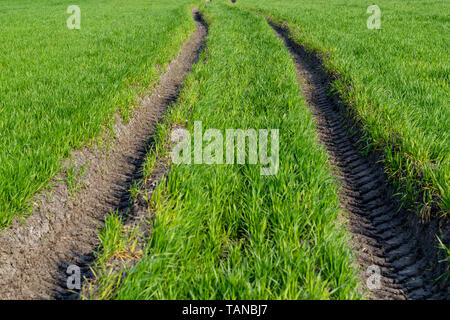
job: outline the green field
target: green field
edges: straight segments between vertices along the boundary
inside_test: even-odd
[[[310,113],[300,95],[296,73],[289,54],[263,18],[244,10],[220,4],[205,7],[205,14],[211,24],[207,41],[208,60],[197,64],[187,81],[180,101],[174,108],[159,136],[168,136],[171,123],[189,123],[188,129],[192,132],[194,121],[202,121],[203,128],[216,128],[222,130],[229,128],[280,128],[280,167],[276,176],[260,176],[260,165],[185,165],[173,166],[166,183],[161,183],[150,203],[154,209],[155,219],[144,257],[114,293],[109,292],[114,278],[102,279],[101,296],[120,299],[350,299],[359,297],[354,269],[350,266],[351,258],[344,232],[335,221],[340,212],[336,186],[327,166],[327,157],[323,149],[316,145],[316,135]],[[104,253],[114,254],[120,223],[112,218],[102,234]],[[111,277],[107,268],[105,278]]]
[[[449,52],[450,2],[442,0],[425,1],[419,0],[396,1],[382,0],[375,2],[356,0],[319,0],[315,1],[299,0],[242,0],[237,3],[243,7],[257,10],[277,21],[281,20],[288,23],[298,42],[325,56],[325,63],[329,71],[340,76],[333,84],[334,89],[354,110],[365,134],[364,138],[368,150],[381,150],[388,173],[402,198],[408,204],[418,204],[425,218],[429,217],[433,203],[439,208],[435,214],[448,214],[450,210],[450,127]],[[367,7],[376,3],[381,11],[381,30],[371,30],[367,28],[366,21],[370,15],[366,13]]]
[[[18,1],[0,0],[0,67],[0,226],[4,227],[17,215],[26,213],[30,197],[48,184],[49,180],[61,169],[61,159],[69,156],[72,149],[78,148],[97,135],[104,126],[111,124],[113,113],[120,112],[125,119],[137,95],[158,79],[167,62],[178,52],[179,48],[194,27],[190,11],[190,1],[159,1],[131,0],[126,2],[117,0],[91,1],[83,0],[76,2],[81,10],[81,29],[70,30],[66,25],[68,4],[60,1]]]
[[[437,276],[450,278],[447,216],[450,211],[450,128],[449,51],[450,1],[440,0],[378,0],[381,11],[381,30],[367,29],[367,7],[375,3],[363,0],[239,0],[232,6],[229,0],[150,0],[81,0],[75,3],[57,0],[0,0],[0,228],[23,235],[34,228],[8,227],[16,217],[25,219],[32,211],[33,197],[51,186],[74,150],[106,143],[117,114],[127,121],[139,108],[139,97],[150,96],[160,77],[196,28],[191,9],[198,7],[209,29],[200,57],[185,80],[180,95],[151,135],[143,170],[142,180],[131,168],[122,178],[126,187],[113,204],[92,208],[102,216],[111,210],[98,234],[100,244],[93,267],[96,276],[85,283],[84,299],[364,299],[368,294],[361,279],[368,265],[355,258],[354,246],[388,269],[417,281],[418,289],[427,288],[429,278],[416,274],[444,264],[447,273]],[[250,164],[250,146],[245,161],[238,164],[174,164],[147,201],[150,229],[144,238],[124,223],[135,199],[146,194],[144,189],[162,159],[170,159],[172,128],[182,126],[193,135],[199,121],[204,131],[215,128],[226,138],[228,129],[279,130],[279,155],[275,174],[261,175],[262,163]],[[336,133],[332,130],[319,139],[317,125],[301,89],[292,56],[266,20],[285,26],[297,43],[321,57],[331,79],[331,93],[342,99],[344,108],[361,129],[361,151],[349,143],[343,153],[362,152],[356,163],[346,163],[351,174],[333,173],[337,161],[319,142]],[[402,205],[414,213],[392,221],[399,208],[385,188],[385,177],[350,187],[341,180],[358,175],[353,169],[373,155],[378,155]],[[414,248],[418,229],[429,230],[426,222],[440,216],[430,248],[438,243],[447,260],[430,262],[422,247]],[[81,30],[67,28],[67,7],[73,3],[81,8]],[[79,188],[74,180],[67,179],[71,199],[63,201],[65,215],[69,216]],[[18,243],[23,238],[1,233],[0,243]],[[423,226],[411,228],[409,219],[416,213],[425,221]],[[35,237],[44,244],[47,231],[60,235],[66,229],[45,231]],[[111,264],[113,259],[133,260],[134,266]],[[359,213],[348,210],[348,202],[356,200]],[[16,247],[6,254],[16,257],[25,254]],[[356,232],[348,221],[360,214]],[[108,188],[112,193],[117,186],[107,181]],[[269,136],[269,150],[277,143]],[[388,261],[393,251],[399,260]],[[0,273],[11,270],[1,264]],[[118,160],[118,170],[121,175],[122,163]],[[351,239],[349,230],[358,236]]]

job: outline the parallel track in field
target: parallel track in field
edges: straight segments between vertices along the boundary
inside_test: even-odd
[[[110,212],[118,212],[125,215],[135,215],[134,219],[144,218],[148,216],[147,208],[140,208],[130,204],[130,187],[142,178],[142,169],[148,149],[152,142],[152,134],[170,104],[177,100],[185,78],[198,58],[206,39],[207,27],[198,11],[194,9],[193,14],[196,27],[195,31],[182,47],[177,57],[170,64],[151,95],[142,99],[141,108],[137,109],[128,123],[123,125],[118,119],[115,129],[116,136],[111,142],[109,148],[85,149],[73,152],[71,159],[77,166],[86,166],[83,178],[85,186],[72,197],[64,181],[56,183],[49,193],[38,198],[32,214],[22,224],[14,223],[0,234],[0,299],[79,299],[79,290],[67,290],[68,266],[74,265],[78,267],[82,278],[92,278],[91,267],[95,257],[93,253],[98,247],[98,230]]]
[[[363,282],[369,284],[370,293],[369,297],[373,299],[449,299],[449,284],[444,281],[433,281],[445,271],[444,263],[439,263],[434,234],[439,228],[430,231],[414,227],[415,221],[410,221],[408,213],[402,210],[389,188],[382,166],[371,158],[360,155],[357,141],[360,134],[347,118],[341,115],[342,105],[334,98],[327,94],[330,78],[323,68],[320,57],[309,53],[291,39],[289,30],[268,20],[269,23],[291,54],[296,68],[303,94],[314,115],[320,141],[326,148],[342,187],[340,198],[342,206],[348,213],[348,222],[357,256],[357,262],[360,266]],[[380,276],[378,283],[374,272],[379,272]],[[421,233],[432,233],[430,237]]]

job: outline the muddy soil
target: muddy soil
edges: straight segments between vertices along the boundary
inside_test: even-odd
[[[94,300],[103,299],[113,299],[112,295],[105,297],[105,293],[101,288],[101,282],[98,277],[102,277],[106,273],[109,275],[115,275],[115,281],[119,275],[122,280],[126,277],[127,272],[133,268],[141,259],[150,235],[152,231],[152,224],[155,218],[153,210],[147,199],[151,199],[154,191],[159,184],[164,182],[170,170],[170,153],[164,156],[158,157],[150,175],[139,181],[139,193],[131,199],[129,194],[123,196],[123,200],[129,200],[130,205],[119,208],[118,213],[122,221],[124,231],[128,232],[132,230],[137,230],[136,236],[133,239],[135,243],[132,251],[127,247],[123,253],[113,255],[107,259],[102,268],[93,264],[85,265],[84,268],[90,267],[92,272],[85,274],[83,280],[83,286],[78,296],[74,295],[65,295],[59,297],[65,299],[89,299]],[[113,294],[119,284],[115,283],[109,290],[108,294]],[[172,150],[172,145],[166,145],[167,150]],[[97,251],[102,252],[103,248],[100,246]],[[175,126],[172,130],[176,130]]]
[[[379,155],[361,156],[359,140],[361,133],[356,122],[349,115],[344,104],[337,97],[328,94],[332,76],[326,72],[320,56],[308,52],[301,46],[292,41],[288,29],[268,21],[280,39],[284,41],[292,56],[297,72],[302,91],[315,118],[320,141],[325,147],[341,185],[340,202],[347,215],[348,227],[352,234],[354,249],[357,254],[356,260],[359,265],[361,281],[368,289],[370,299],[449,299],[449,282],[444,279],[434,281],[441,275],[450,269],[448,263],[438,263],[444,257],[438,249],[437,234],[448,244],[450,237],[450,227],[447,219],[435,219],[428,223],[422,223],[416,214],[401,209],[398,199],[396,199],[384,173]]]
[[[80,267],[81,277],[91,278],[90,270],[94,257],[93,252],[99,245],[97,235],[99,228],[108,214],[115,211],[127,212],[130,205],[129,189],[133,182],[142,178],[141,168],[149,146],[152,142],[152,133],[169,105],[177,99],[185,78],[198,58],[206,37],[207,29],[197,10],[193,10],[196,30],[182,47],[179,54],[168,67],[166,73],[161,76],[159,83],[151,95],[141,99],[141,107],[135,111],[129,122],[124,125],[118,117],[114,130],[115,136],[107,148],[100,146],[74,151],[68,161],[84,172],[80,180],[85,185],[72,196],[65,181],[58,181],[56,177],[54,186],[38,195],[33,204],[33,212],[22,224],[15,220],[11,226],[0,233],[0,299],[34,299],[77,298],[79,293],[67,289],[68,266],[73,265]],[[138,216],[148,216],[147,212],[137,213],[134,207],[134,213]],[[159,176],[168,170],[156,170]]]

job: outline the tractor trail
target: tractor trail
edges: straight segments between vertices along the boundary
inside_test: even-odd
[[[148,150],[152,143],[152,134],[170,104],[177,100],[184,80],[194,64],[198,59],[207,35],[207,27],[196,8],[193,13],[196,27],[195,31],[182,47],[177,57],[170,64],[151,95],[142,99],[140,108],[134,112],[129,122],[124,125],[118,118],[114,129],[115,135],[108,148],[86,148],[72,152],[70,160],[76,168],[85,168],[82,178],[84,186],[72,197],[65,182],[57,179],[53,187],[37,196],[30,216],[24,222],[14,221],[12,225],[0,233],[0,299],[79,299],[79,290],[72,291],[67,289],[68,267],[72,265],[79,267],[82,278],[92,278],[91,267],[95,257],[93,253],[98,247],[98,230],[107,215],[112,212],[128,215],[134,215],[137,220],[148,217],[147,208],[130,204],[130,186],[142,178],[142,168]],[[151,187],[167,172],[165,168],[157,168],[157,177],[152,176],[149,183]]]
[[[358,146],[359,130],[347,117],[342,116],[342,103],[327,94],[331,77],[324,71],[320,57],[309,53],[290,38],[289,30],[283,26],[275,25],[272,21],[268,20],[278,37],[282,40],[292,56],[304,96],[314,116],[320,142],[324,145],[342,187],[339,197],[343,208],[347,213],[348,226],[350,230],[362,281],[365,285],[369,284],[369,298],[376,299],[449,299],[449,284],[443,280],[434,282],[448,267],[438,261],[437,241],[434,236],[442,225],[442,221],[436,221],[427,225],[420,225],[417,218],[401,209],[387,183],[383,168],[373,157],[364,157],[359,152]],[[380,270],[380,282],[371,282],[374,278],[369,278]],[[444,233],[448,238],[449,229],[446,223]]]

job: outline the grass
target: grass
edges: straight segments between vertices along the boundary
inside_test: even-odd
[[[142,251],[140,248],[140,244],[142,236],[139,231],[139,227],[129,227],[124,225],[122,218],[117,212],[112,212],[106,217],[104,226],[100,229],[99,237],[101,248],[97,251],[94,275],[94,281],[88,281],[84,286],[81,296],[84,299],[94,298],[102,300],[110,299],[114,293],[115,288],[119,285],[127,269],[130,268],[130,263],[140,259],[142,256]]]
[[[340,212],[337,194],[338,188],[330,172],[325,151],[317,145],[315,128],[309,111],[300,95],[296,73],[289,54],[262,17],[250,12],[216,1],[201,7],[210,26],[206,50],[187,79],[180,98],[158,131],[155,150],[150,156],[146,168],[146,174],[150,173],[155,162],[155,154],[167,154],[166,146],[173,124],[184,124],[191,133],[195,121],[202,121],[203,129],[214,128],[224,131],[229,128],[280,129],[279,171],[275,176],[260,176],[260,165],[243,164],[237,165],[185,165],[173,165],[165,183],[160,183],[148,203],[155,218],[142,260],[130,270],[117,288],[107,291],[108,298],[125,299],[359,299],[356,272],[351,265],[352,260],[345,233],[337,219]],[[110,275],[108,269],[102,275],[116,285],[114,274]],[[102,297],[101,289],[96,297]]]
[[[0,50],[2,54],[0,58],[0,184],[0,227],[6,227],[15,216],[23,216],[29,212],[29,200],[38,191],[47,186],[51,178],[61,170],[62,159],[68,157],[71,151],[84,145],[112,124],[112,115],[117,112],[127,119],[138,94],[142,94],[157,79],[194,27],[190,12],[191,1],[179,1],[161,0],[156,1],[134,0],[125,1],[113,0],[92,1],[84,0],[76,1],[81,10],[81,30],[69,30],[65,24],[70,15],[65,12],[69,4],[57,0],[24,1],[0,0]]]
[[[147,201],[155,218],[145,251],[141,251],[142,236],[136,228],[126,227],[117,213],[111,213],[100,233],[101,248],[96,259],[97,288],[87,287],[88,297],[104,299],[361,299],[345,229],[339,222],[338,186],[330,171],[326,154],[318,144],[313,121],[302,97],[290,55],[265,21],[255,10],[279,23],[286,21],[296,40],[323,57],[327,69],[336,76],[333,88],[353,110],[363,130],[366,152],[382,150],[388,175],[406,204],[419,206],[423,217],[429,219],[433,212],[445,216],[450,211],[450,129],[448,45],[445,32],[449,24],[449,4],[443,1],[377,1],[382,13],[381,31],[366,29],[367,8],[371,3],[361,0],[240,0],[232,6],[216,0],[200,7],[210,26],[206,50],[188,78],[180,98],[156,132],[155,143],[144,167],[144,176],[149,177],[159,158],[167,156],[171,131],[174,125],[184,125],[192,133],[195,121],[202,121],[203,130],[216,129],[225,134],[227,129],[280,129],[279,170],[274,176],[260,176],[260,164],[173,165],[169,175]],[[30,210],[30,198],[48,184],[72,150],[84,146],[110,127],[115,112],[127,120],[138,97],[153,85],[194,27],[190,12],[194,1],[101,0],[97,1],[80,0],[81,30],[69,30],[66,26],[68,5],[56,0],[24,1],[0,0],[1,49],[0,98],[0,227],[6,227],[15,216],[24,217]],[[72,166],[66,169],[66,182],[71,193],[79,189],[83,173]],[[131,186],[131,197],[137,197],[143,182]],[[449,248],[440,242],[448,263]],[[131,270],[126,261],[139,261]]]
[[[126,274],[135,263],[142,258],[142,252],[141,248],[146,246],[147,239],[141,230],[147,230],[148,226],[151,226],[151,219],[137,223],[131,223],[127,226],[124,222],[125,217],[117,212],[112,212],[105,220],[104,226],[100,229],[98,237],[101,244],[95,254],[96,258],[93,265],[94,277],[88,280],[84,286],[81,295],[82,299],[86,299],[104,300],[113,298],[116,294],[117,288]],[[176,122],[173,114],[165,119],[163,123],[158,123],[153,134],[155,141],[151,146],[146,158],[143,169],[143,174],[144,180],[137,181],[132,184],[129,189],[130,195],[130,205],[140,197],[149,204],[149,208],[155,207],[155,199],[151,200],[145,188],[145,180],[150,178],[159,161],[160,162],[170,157],[168,146],[171,144],[167,136],[169,127]]]
[[[85,174],[87,166],[87,164],[80,166],[80,168],[76,168],[74,164],[70,162],[70,165],[64,170],[65,172],[65,176],[64,181],[65,181],[68,188],[69,194],[72,196],[74,196],[76,192],[82,188],[83,188],[84,184],[82,180]]]
[[[304,45],[310,50],[322,54],[327,70],[340,76],[333,82],[333,88],[355,112],[363,129],[367,151],[381,150],[388,175],[407,206],[418,207],[423,218],[428,219],[432,213],[444,216],[450,212],[450,113],[449,66],[448,62],[449,48],[448,35],[450,6],[449,2],[438,0],[431,1],[411,0],[402,1],[380,0],[376,2],[381,11],[381,30],[370,30],[366,27],[367,9],[373,2],[362,0],[319,0],[315,1],[297,0],[239,0],[236,5],[251,9],[255,9],[279,23],[285,20],[293,33],[296,41]]]

